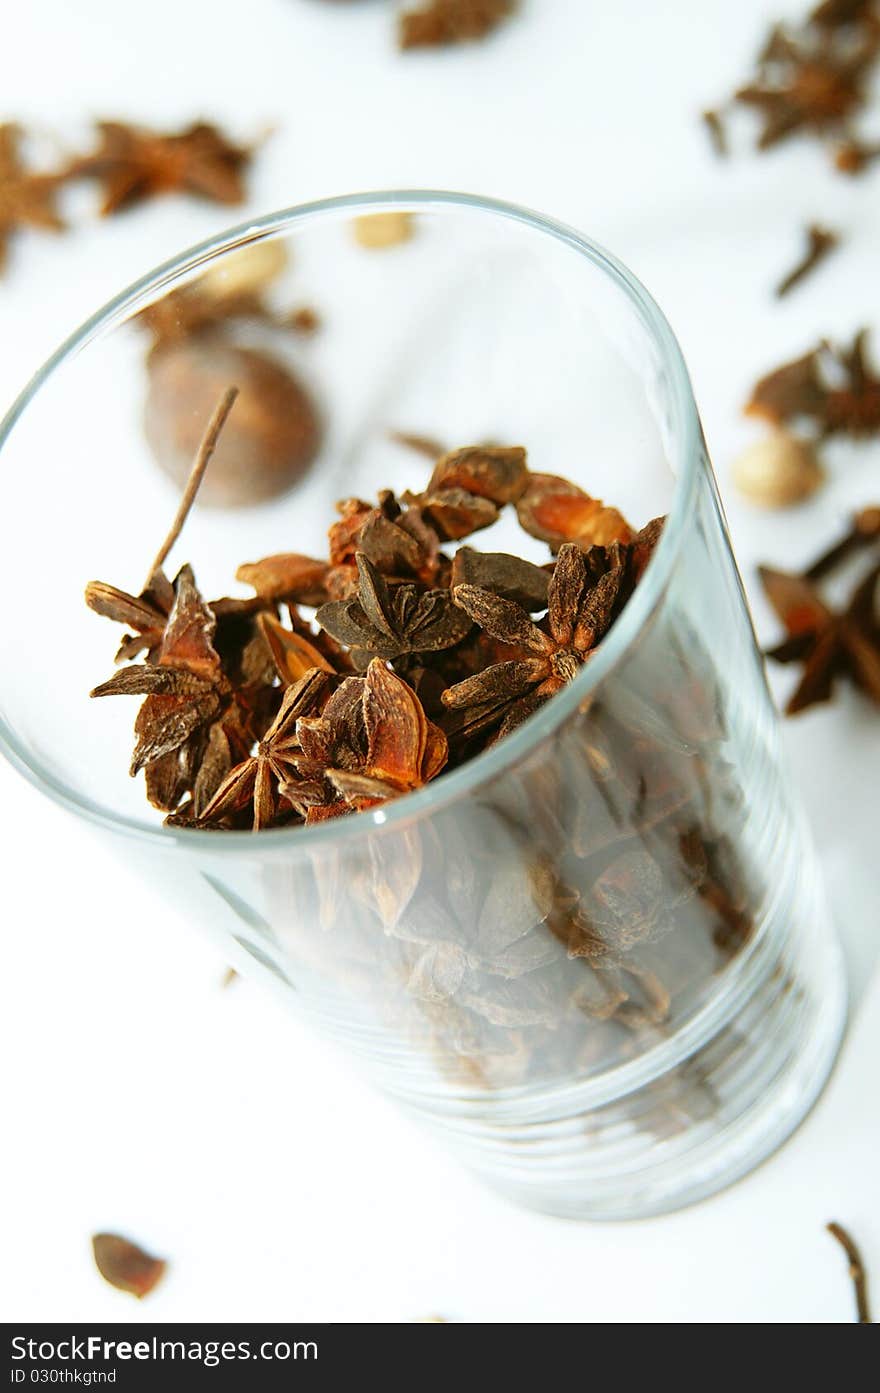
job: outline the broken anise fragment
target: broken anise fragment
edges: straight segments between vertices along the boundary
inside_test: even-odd
[[[425,0],[421,7],[405,11],[399,18],[399,41],[401,49],[440,46],[481,39],[486,36],[512,14],[515,0]]]
[[[520,524],[530,535],[545,541],[556,551],[566,542],[576,542],[583,546],[606,546],[616,542],[629,542],[633,536],[633,531],[618,510],[606,506],[569,481],[553,475],[532,473],[516,504]]]
[[[436,464],[426,491],[430,495],[451,489],[460,489],[472,495],[487,499],[500,506],[518,500],[526,488],[529,476],[526,464],[526,451],[521,447],[484,447],[476,446],[453,451],[442,456]]]
[[[148,1295],[158,1284],[167,1269],[167,1263],[163,1260],[153,1257],[128,1239],[112,1233],[100,1233],[93,1236],[92,1245],[94,1260],[100,1274],[108,1283],[120,1290],[130,1293],[140,1299]]]
[[[267,557],[258,562],[241,564],[236,572],[236,579],[253,586],[258,595],[273,601],[280,600],[309,605],[319,605],[326,597],[326,578],[330,568],[327,562],[292,553],[284,553]]]

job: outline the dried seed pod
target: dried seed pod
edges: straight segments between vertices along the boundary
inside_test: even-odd
[[[733,465],[733,477],[739,491],[751,501],[761,506],[771,508],[785,507],[805,499],[814,493],[824,481],[824,473],[813,444],[780,429],[747,448]]]
[[[320,446],[321,426],[314,401],[288,368],[264,352],[230,343],[218,335],[205,334],[159,348],[148,358],[149,390],[145,413],[145,432],[158,464],[180,485],[187,478],[202,424],[222,389],[233,383],[240,389],[236,408],[219,443],[199,494],[202,502],[215,506],[243,506],[279,496],[293,486],[312,462]]]
[[[462,584],[477,586],[511,601],[532,612],[546,610],[548,590],[551,577],[543,568],[525,560],[505,553],[484,553],[470,547],[465,546],[458,549],[453,561],[450,584],[453,589]]]
[[[516,506],[520,524],[530,535],[547,542],[555,551],[565,542],[576,542],[582,546],[608,546],[615,542],[627,543],[633,539],[633,531],[620,512],[586,493],[576,485],[558,476],[532,473]]]
[[[487,447],[473,446],[453,451],[443,456],[436,465],[427,489],[428,495],[451,489],[462,489],[471,494],[486,498],[501,506],[518,499],[526,488],[528,473],[526,466],[526,451],[521,447]]]
[[[101,1233],[92,1237],[93,1254],[97,1268],[106,1281],[118,1289],[131,1293],[140,1299],[150,1293],[162,1278],[167,1267],[167,1263],[150,1255],[133,1243],[117,1234]]]
[[[386,212],[362,215],[351,220],[355,239],[362,247],[372,250],[386,249],[410,240],[415,234],[415,221],[412,213],[404,210],[397,210]]]
[[[419,502],[422,515],[443,540],[458,540],[493,524],[500,515],[497,506],[489,499],[477,496],[462,488],[449,488],[421,495]]]
[[[297,553],[283,553],[269,556],[257,562],[240,564],[236,572],[236,579],[252,586],[259,596],[272,601],[283,600],[310,605],[320,605],[327,597],[325,583],[329,565],[325,562]]]

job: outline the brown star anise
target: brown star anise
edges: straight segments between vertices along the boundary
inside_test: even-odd
[[[438,532],[427,525],[418,507],[402,509],[393,492],[386,489],[380,493],[377,506],[355,498],[345,499],[336,506],[341,518],[328,531],[330,561],[336,572],[336,595],[345,594],[344,573],[349,572],[348,594],[356,589],[358,581],[354,566],[356,552],[363,552],[386,577],[416,579],[425,584],[432,584],[448,562],[441,556]],[[328,588],[333,585],[333,577],[327,575]]]
[[[331,637],[353,649],[354,662],[359,663],[359,655],[392,659],[412,654],[434,652],[450,648],[464,638],[472,626],[465,614],[454,605],[449,590],[420,591],[415,585],[407,583],[389,586],[378,568],[364,553],[358,552],[355,557],[359,578],[357,598],[330,602],[317,609],[316,621]]]
[[[767,149],[797,131],[806,129],[823,134],[844,129],[847,121],[864,103],[866,79],[880,51],[880,29],[871,23],[855,38],[848,33],[840,38],[833,27],[790,31],[778,26],[773,32],[760,58],[757,79],[736,91],[736,101],[759,109],[764,123],[758,141],[759,149]]]
[[[874,701],[880,705],[880,628],[875,607],[880,565],[874,565],[855,590],[845,608],[837,614],[823,601],[814,583],[806,577],[762,567],[759,573],[767,597],[786,629],[787,637],[780,645],[768,651],[767,656],[780,663],[804,663],[802,676],[786,707],[787,714],[792,715],[832,697],[836,679],[845,675]]]
[[[20,226],[25,225],[52,230],[61,230],[64,225],[54,206],[55,197],[60,181],[59,176],[30,172],[22,164],[19,151],[22,134],[21,128],[14,123],[0,124],[0,274],[4,269],[10,235]]]
[[[274,825],[285,811],[294,812],[294,805],[280,789],[290,787],[298,775],[295,759],[302,754],[296,730],[298,720],[319,711],[329,695],[331,678],[319,668],[313,668],[285,690],[277,716],[258,742],[254,753],[233,768],[220,785],[198,819],[205,824],[220,822],[251,808],[254,831]]]
[[[99,139],[96,151],[74,161],[66,172],[68,178],[94,177],[102,184],[104,199],[101,214],[105,216],[157,195],[177,191],[187,192],[223,204],[236,204],[243,201],[245,194],[242,174],[252,156],[249,149],[232,144],[218,128],[206,123],[196,123],[178,133],[165,134],[115,121],[104,121],[97,124]]]
[[[835,349],[824,341],[805,355],[775,370],[758,381],[745,408],[746,414],[761,417],[777,425],[804,419],[816,423],[821,439],[842,433],[856,437],[874,434],[880,431],[880,378],[873,371],[867,359],[868,330],[857,332],[850,349]]]
[[[493,524],[503,506],[520,498],[529,480],[525,451],[522,447],[472,446],[447,453],[438,460],[426,489],[420,494],[405,494],[404,499],[431,530],[444,540],[459,540]]]
[[[548,593],[547,628],[539,627],[521,605],[473,585],[459,585],[453,591],[455,602],[489,635],[529,656],[495,664],[445,690],[441,700],[453,711],[497,703],[500,714],[509,714],[510,708],[524,698],[546,699],[572,680],[609,627],[623,592],[627,569],[627,553],[616,543],[601,560],[605,568],[598,576],[592,573],[591,560],[576,543],[564,543],[560,548]]]
[[[137,597],[106,583],[97,581],[88,582],[85,591],[86,603],[94,612],[135,630],[135,634],[124,636],[116,655],[116,662],[132,659],[145,649],[148,662],[153,659],[161,646],[168,618],[174,602],[174,588],[160,568],[154,571],[145,587]]]
[[[307,778],[325,777],[334,791],[333,801],[327,799],[323,809],[308,809],[306,822],[333,814],[362,810],[420,787],[436,776],[445,765],[448,752],[445,734],[427,718],[417,694],[379,659],[373,659],[364,678],[348,678],[329,701],[321,717],[300,719],[296,731],[303,752],[297,770]],[[282,790],[295,797],[296,785]]]
[[[132,759],[131,774],[177,750],[219,716],[229,686],[212,642],[216,621],[197,588],[190,566],[183,566],[173,584],[175,598],[155,662],[122,668],[113,677],[93,690],[92,697],[111,695],[146,695],[134,726],[138,739]]]
[[[513,13],[515,0],[429,0],[420,8],[404,12],[399,19],[399,43],[402,50],[417,47],[449,45],[483,38]]]

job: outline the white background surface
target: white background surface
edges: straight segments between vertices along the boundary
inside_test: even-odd
[[[820,1106],[783,1152],[729,1192],[680,1215],[632,1225],[582,1226],[520,1213],[479,1188],[253,985],[220,989],[225,962],[80,826],[0,767],[3,968],[0,985],[6,1136],[2,1153],[3,1251],[0,1315],[8,1319],[304,1319],[397,1322],[436,1313],[464,1321],[810,1322],[851,1320],[852,1300],[843,1257],[822,1227],[832,1217],[852,1226],[880,1285],[880,1212],[876,1201],[880,984],[870,979],[879,942],[877,857],[880,720],[849,693],[832,708],[810,712],[785,730],[793,768],[813,824],[851,966],[855,1010],[842,1061]],[[813,502],[784,516],[754,514],[728,488],[730,460],[755,433],[738,412],[754,376],[827,334],[844,338],[863,322],[879,325],[880,168],[859,182],[836,177],[812,142],[759,159],[745,149],[729,164],[714,162],[696,114],[743,78],[770,18],[802,7],[763,1],[525,0],[522,16],[482,46],[402,57],[393,49],[392,3],[324,4],[317,0],[156,0],[140,12],[109,0],[36,0],[5,15],[0,64],[1,113],[83,142],[93,114],[172,125],[205,115],[246,139],[271,122],[278,130],[255,163],[248,207],[234,212],[172,198],[105,224],[86,218],[93,192],[74,192],[67,209],[82,228],[67,238],[20,237],[0,289],[0,408],[68,331],[139,273],[233,220],[327,194],[394,186],[444,186],[517,200],[573,223],[613,248],[645,281],[669,316],[688,358],[759,631],[775,632],[753,584],[756,560],[796,565],[817,552],[853,505],[878,500],[880,445],[831,452],[833,484]],[[142,1305],[104,1285],[91,1264],[89,1235],[100,1228],[126,1232],[172,1262],[166,1282]],[[769,290],[799,255],[802,224],[816,218],[841,228],[847,246],[789,300],[776,305]]]

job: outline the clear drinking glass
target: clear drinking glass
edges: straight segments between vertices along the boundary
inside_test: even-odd
[[[14,407],[0,431],[4,489],[0,559],[4,669],[0,694],[0,743],[13,763],[45,793],[92,823],[243,958],[362,1063],[368,1076],[451,1143],[466,1165],[517,1201],[557,1215],[596,1218],[642,1216],[702,1198],[754,1166],[790,1133],[819,1093],[835,1056],[845,1015],[844,976],[807,833],[781,767],[778,731],[681,354],[660,310],[622,265],[579,234],[524,210],[461,195],[409,193],[335,199],[266,218],[212,241],[150,275],[104,309],[56,354]],[[176,507],[176,488],[156,467],[142,429],[147,386],[142,311],[185,285],[217,284],[242,246],[282,242],[292,255],[273,295],[318,306],[323,327],[307,341],[267,325],[238,323],[228,331],[289,360],[320,402],[326,429],[319,459],[292,493],[252,508],[195,508],[175,558],[191,561],[205,594],[245,593],[232,579],[238,563],[285,549],[320,555],[335,499],[424,485],[430,465],[388,432],[414,431],[454,446],[488,439],[526,445],[532,468],[566,476],[620,509],[636,527],[663,512],[669,519],[645,576],[615,626],[574,681],[505,740],[427,787],[374,811],[312,827],[249,833],[166,828],[127,774],[134,703],[89,701],[88,690],[111,672],[115,632],[82,605],[83,582],[96,576],[135,592]],[[412,213],[410,239],[370,250],[353,237],[352,219],[382,210]],[[547,550],[504,520],[470,544],[548,560]],[[33,615],[52,618],[51,681],[38,625]],[[21,575],[28,574],[28,606],[17,603]],[[30,565],[34,548],[52,564]]]

